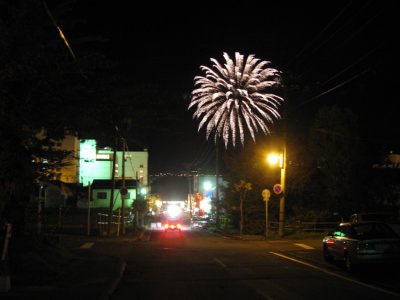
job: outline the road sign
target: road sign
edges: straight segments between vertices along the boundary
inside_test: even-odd
[[[264,189],[262,192],[262,196],[264,201],[268,201],[270,197],[271,194],[269,190],[268,189]]]
[[[122,196],[126,196],[128,192],[127,188],[125,187],[121,187],[120,190],[120,192]]]
[[[276,184],[273,186],[273,190],[276,195],[278,195],[282,193],[283,191],[282,186],[280,184]]]

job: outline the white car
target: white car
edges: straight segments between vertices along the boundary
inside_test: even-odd
[[[345,266],[348,271],[353,271],[359,264],[380,263],[400,263],[400,238],[385,222],[372,222],[342,223],[334,231],[323,238],[323,255],[326,261],[340,260],[345,262]]]

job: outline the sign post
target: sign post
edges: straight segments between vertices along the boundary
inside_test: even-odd
[[[270,198],[271,193],[270,192],[268,189],[264,189],[262,192],[263,201],[265,201],[265,212],[266,220],[265,229],[265,238],[267,241],[268,235],[269,222],[268,217],[268,202]]]

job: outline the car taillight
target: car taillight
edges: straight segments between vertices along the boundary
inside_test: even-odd
[[[168,224],[164,224],[164,228],[167,229],[168,229],[169,225]]]
[[[177,224],[176,227],[179,229],[181,229],[181,224]]]
[[[170,226],[172,230],[173,229],[175,228],[175,225],[172,225]]]

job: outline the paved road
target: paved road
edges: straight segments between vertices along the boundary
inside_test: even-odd
[[[339,264],[329,264],[322,261],[320,241],[245,241],[212,235],[204,231],[185,231],[181,234],[152,231],[147,240],[142,242],[96,243],[91,250],[121,257],[127,261],[125,272],[114,291],[111,299],[240,299],[355,299],[400,299],[400,291],[398,287],[399,273],[394,269],[395,274],[387,275],[387,269],[369,269],[359,275],[352,275],[345,272]]]

